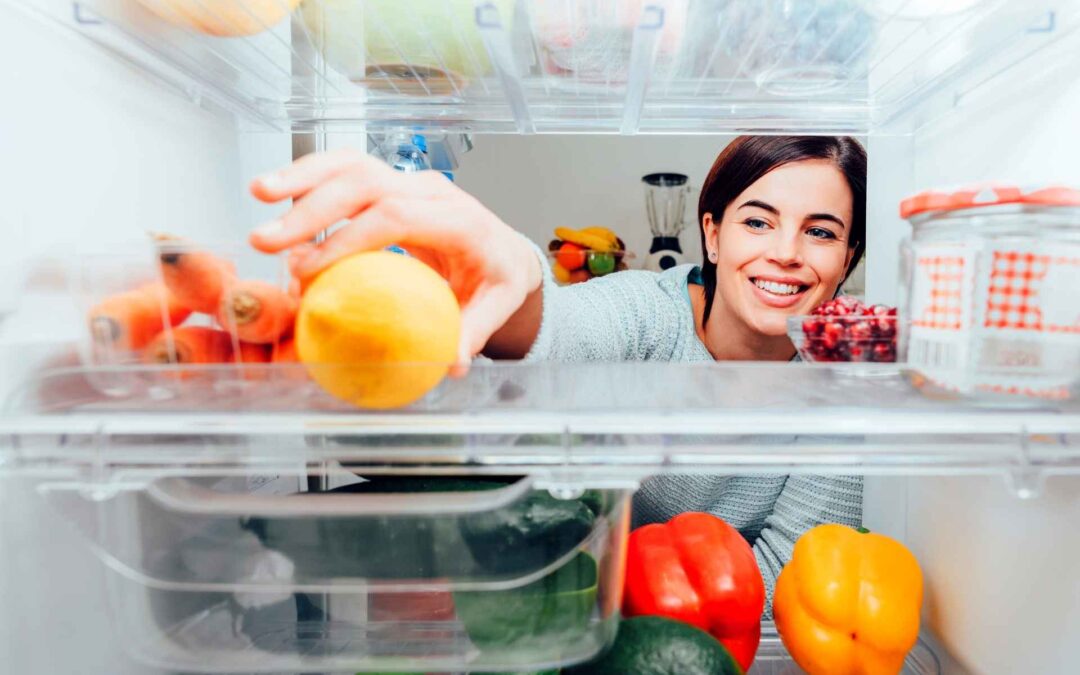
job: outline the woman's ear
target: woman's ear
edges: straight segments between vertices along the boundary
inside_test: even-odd
[[[715,263],[717,258],[718,236],[718,225],[713,219],[711,212],[707,212],[703,215],[701,226],[703,230],[706,250],[704,253],[706,258],[711,262]]]

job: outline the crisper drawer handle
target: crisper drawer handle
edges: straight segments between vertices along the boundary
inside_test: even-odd
[[[199,485],[185,478],[169,477],[155,480],[146,487],[147,495],[171,511],[212,515],[260,515],[286,517],[372,515],[464,514],[488,511],[505,507],[520,499],[533,488],[533,478],[524,478],[506,487],[489,490],[461,492],[373,493],[299,493],[284,495],[264,495],[245,493],[225,494]]]

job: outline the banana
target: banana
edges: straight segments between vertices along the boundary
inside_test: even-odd
[[[598,226],[589,226],[578,231],[588,234],[591,234],[603,237],[613,244],[616,244],[618,240],[618,236],[611,230],[607,228]]]
[[[601,252],[612,252],[617,250],[617,241],[610,241],[605,237],[598,235],[563,227],[555,228],[555,236],[565,241],[576,244],[590,250]]]

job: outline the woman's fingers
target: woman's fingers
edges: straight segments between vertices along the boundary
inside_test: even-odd
[[[362,212],[388,193],[393,186],[381,176],[366,180],[358,177],[350,170],[317,187],[295,202],[290,210],[278,220],[255,229],[250,236],[250,242],[256,249],[266,252],[276,252],[312,240],[318,233],[326,230],[344,219],[351,218]]]
[[[520,305],[523,300],[515,290],[507,285],[491,285],[479,289],[461,309],[461,332],[457,362],[451,366],[449,373],[450,377],[460,378],[468,374],[472,358],[483,350],[490,338],[506,321]]]
[[[506,282],[482,286],[461,309],[461,337],[458,358],[458,364],[467,364],[473,356],[481,352],[494,333],[499,330],[520,306],[524,300],[519,290]]]
[[[283,168],[260,176],[253,180],[250,187],[252,194],[261,201],[273,203],[289,198],[295,198],[307,193],[312,189],[344,172],[358,167],[368,172],[377,172],[380,168],[393,171],[382,162],[355,149],[346,148],[327,152],[306,155]]]
[[[333,233],[324,241],[296,259],[292,270],[294,274],[303,280],[311,278],[338,260],[359,252],[380,249],[408,238],[409,226],[402,221],[386,217],[383,209],[373,208],[364,212],[349,223]]]
[[[303,278],[313,276],[329,265],[353,253],[384,248],[393,244],[400,245],[407,250],[412,246],[452,252],[457,256],[470,255],[465,253],[469,248],[488,246],[485,240],[485,231],[465,214],[457,219],[451,208],[407,197],[388,197],[369,208],[332,234],[311,254],[298,263],[295,272]]]
[[[309,155],[280,170],[256,179],[252,185],[252,192],[262,200],[273,202],[292,197],[297,202],[283,217],[255,228],[248,239],[257,250],[274,253],[307,240],[345,218],[351,217],[398,187],[401,176],[380,161],[353,150],[339,150],[326,153]]]
[[[253,230],[249,237],[250,243],[258,250],[269,253],[274,253],[309,241],[344,219],[351,218],[385,198],[397,188],[395,175],[378,174],[366,177],[363,172],[348,171],[317,187],[295,202],[292,208],[279,219],[263,225]]]

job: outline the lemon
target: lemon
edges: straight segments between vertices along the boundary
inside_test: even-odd
[[[343,259],[320,274],[304,293],[296,322],[296,349],[314,380],[330,394],[361,407],[380,409],[394,408],[415,402],[441,382],[457,355],[461,320],[457,299],[444,279],[424,263],[402,254],[381,251],[362,253]]]

